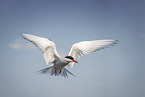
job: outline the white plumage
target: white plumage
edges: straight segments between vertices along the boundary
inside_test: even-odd
[[[86,55],[101,49],[103,49],[109,46],[111,46],[116,43],[117,40],[100,40],[88,41],[84,41],[73,44],[69,53],[65,58],[61,58],[58,54],[56,50],[56,47],[54,42],[49,39],[44,38],[28,34],[22,34],[22,36],[25,40],[26,39],[34,44],[42,51],[47,65],[49,65],[53,63],[54,65],[51,67],[46,68],[42,70],[40,70],[40,73],[47,73],[51,75],[57,75],[57,76],[61,75],[65,77],[68,77],[67,73],[72,74],[70,75],[74,75],[66,69],[64,68],[67,64],[69,68],[72,68],[75,61],[77,63],[76,59],[80,58],[80,56]]]
[[[22,34],[23,38],[24,38],[36,45],[43,53],[45,60],[47,65],[50,65],[54,60],[57,61],[60,57],[57,52],[56,49],[55,43],[49,39],[44,38],[32,35],[26,34]]]
[[[79,58],[80,58],[80,56],[86,55],[101,49],[103,49],[114,44],[116,44],[116,41],[118,40],[95,40],[93,41],[86,41],[75,43],[72,47],[68,55],[73,57],[75,60]],[[72,68],[74,63],[70,63],[69,62],[68,67]]]

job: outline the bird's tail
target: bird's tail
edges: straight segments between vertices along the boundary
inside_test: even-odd
[[[39,74],[50,74],[52,77],[53,75],[57,76],[61,75],[63,77],[68,78],[68,74],[66,73],[72,74],[70,75],[76,76],[70,72],[65,68],[60,69],[52,66],[52,67],[45,68],[39,71],[38,70]]]

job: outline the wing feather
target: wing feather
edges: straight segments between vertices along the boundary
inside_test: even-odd
[[[75,60],[79,58],[81,57],[79,56],[83,56],[99,50],[102,49],[106,48],[113,45],[114,43],[115,45],[118,40],[95,40],[93,41],[84,41],[76,43],[73,45],[68,55],[73,57]],[[74,62],[72,62],[68,64],[68,67],[71,68],[73,67]]]
[[[57,52],[56,49],[55,43],[49,39],[44,38],[32,35],[28,34],[22,34],[22,36],[25,40],[26,39],[36,45],[43,53],[44,58],[46,62],[46,64],[50,65],[52,63],[55,61],[57,61],[60,57]]]

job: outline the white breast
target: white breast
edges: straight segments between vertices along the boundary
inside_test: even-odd
[[[60,68],[64,68],[66,65],[70,63],[71,62],[68,62],[64,59],[62,59],[54,63],[54,67]]]

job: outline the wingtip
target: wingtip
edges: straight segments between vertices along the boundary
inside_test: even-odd
[[[116,42],[120,40],[114,40],[112,41],[116,41]]]
[[[26,35],[22,33],[21,36],[22,36]]]
[[[22,32],[21,36],[24,38],[26,38],[26,36],[30,35],[28,34],[23,34]]]
[[[25,38],[25,34],[21,34],[22,38],[26,39]]]
[[[114,40],[117,41],[113,43],[116,44],[117,44],[119,40]]]
[[[21,34],[22,38],[24,38],[24,34]]]
[[[27,34],[21,33],[22,36],[26,35],[30,35],[31,34]]]

